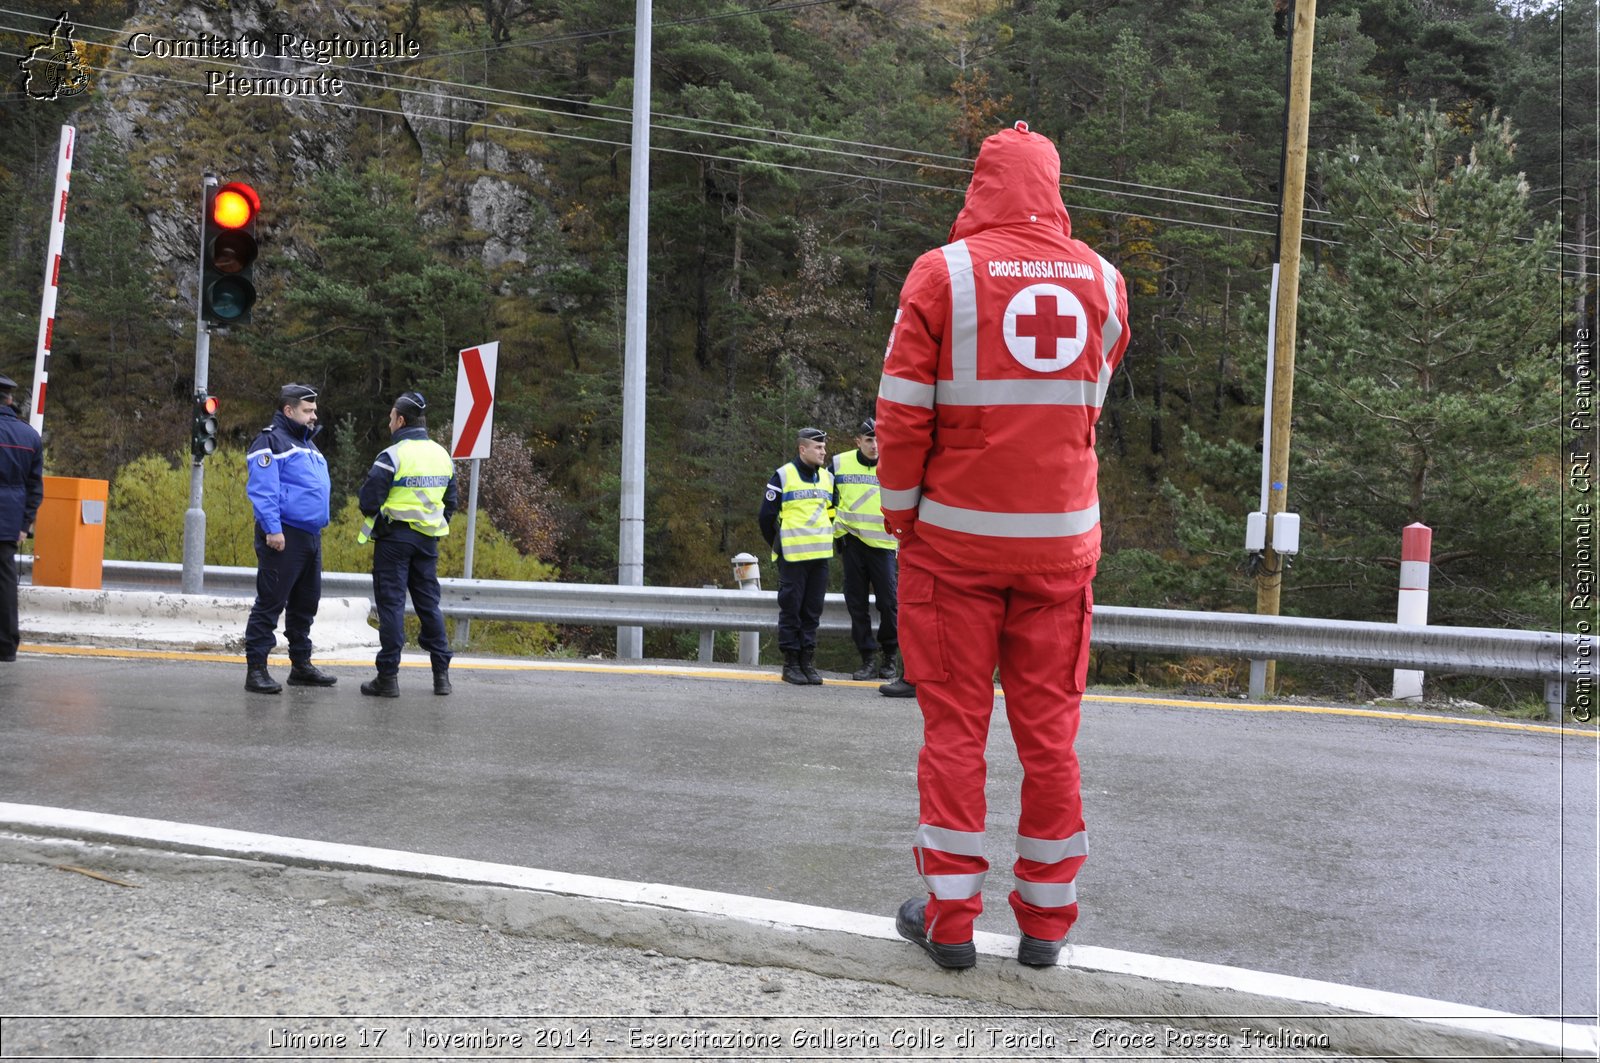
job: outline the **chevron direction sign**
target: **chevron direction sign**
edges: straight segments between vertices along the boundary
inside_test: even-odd
[[[489,457],[493,422],[494,392],[498,355],[498,342],[492,342],[461,350],[459,354],[451,457],[457,459],[480,459]]]

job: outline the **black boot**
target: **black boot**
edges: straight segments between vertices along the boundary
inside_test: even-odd
[[[878,667],[873,653],[865,651],[862,655],[862,667],[852,674],[851,679],[857,681],[866,681],[877,677]]]
[[[813,685],[822,685],[823,679],[814,666],[815,647],[801,650],[799,665],[801,670],[805,677],[808,684]]]
[[[1024,934],[1019,939],[1017,959],[1020,964],[1035,967],[1051,967],[1057,964],[1065,939],[1047,940]]]
[[[336,685],[337,677],[319,669],[308,659],[294,661],[288,679],[289,685],[296,685],[326,687]]]
[[[283,687],[271,677],[267,671],[265,663],[248,665],[245,687],[248,692],[267,694],[279,694]]]
[[[897,678],[900,673],[897,667],[894,653],[885,651],[880,654],[876,677],[889,680]]]
[[[399,696],[397,674],[379,674],[372,680],[361,684],[360,689],[363,695],[394,698]]]
[[[971,968],[976,964],[975,942],[971,939],[960,943],[938,943],[928,938],[925,923],[927,900],[914,898],[903,903],[896,914],[896,929],[900,936],[918,945],[942,968],[956,970]]]
[[[450,695],[453,689],[449,676],[448,670],[434,670],[433,675],[433,694],[438,695]]]
[[[797,685],[809,685],[809,681],[799,665],[799,655],[797,651],[784,651],[785,661],[782,672],[783,681]]]
[[[899,674],[893,678],[891,682],[880,685],[878,689],[880,694],[887,697],[904,698],[914,698],[916,694],[916,688],[904,678],[903,657]]]

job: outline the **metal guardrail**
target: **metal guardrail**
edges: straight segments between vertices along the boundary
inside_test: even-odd
[[[1547,700],[1564,698],[1565,683],[1578,672],[1581,655],[1594,649],[1580,646],[1581,636],[1537,631],[1435,626],[1416,628],[1380,623],[1096,605],[1092,644],[1101,649],[1420,670],[1543,680],[1547,685]],[[452,618],[527,621],[596,626],[620,626],[775,633],[777,628],[776,592],[758,591],[441,579],[443,610]],[[102,572],[108,587],[176,592],[180,589],[181,565],[107,561]],[[254,595],[255,569],[208,566],[205,570],[205,592],[223,596]],[[367,574],[324,572],[323,594],[336,597],[370,597],[371,581]],[[850,622],[841,595],[829,594],[820,627],[831,634],[848,634]],[[31,568],[31,558],[18,558],[24,568]]]

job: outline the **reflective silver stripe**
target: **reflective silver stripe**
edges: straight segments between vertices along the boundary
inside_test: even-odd
[[[876,485],[878,481],[875,474],[835,474],[835,484],[865,484]]]
[[[1074,882],[1058,883],[1042,883],[1016,879],[1015,884],[1016,891],[1024,901],[1033,906],[1044,908],[1057,908],[1076,903],[1076,886]]]
[[[846,511],[852,514],[860,513],[870,505],[875,511],[880,493],[880,489],[875,484],[865,492],[852,505],[845,507]]]
[[[433,523],[434,517],[442,517],[443,509],[431,507],[414,509],[396,507],[392,508],[386,507],[383,511],[392,521],[420,523]]]
[[[949,506],[924,497],[919,504],[919,519],[938,527],[971,534],[1011,538],[1052,538],[1078,535],[1093,530],[1099,522],[1099,503],[1085,509],[1060,513],[997,513]]]
[[[875,543],[885,546],[894,546],[897,542],[893,536],[882,530],[881,524],[878,528],[863,527],[858,525],[846,525],[847,534],[853,534],[863,541],[870,544]]]
[[[952,376],[955,381],[968,381],[976,379],[978,359],[977,348],[978,324],[978,310],[973,269],[970,252],[964,241],[958,241],[941,248],[946,263],[951,287],[951,312]]]
[[[880,381],[879,397],[896,403],[930,409],[933,407],[935,390],[933,385],[884,374]]]
[[[987,406],[1022,405],[1099,406],[1102,392],[1097,381],[1053,379],[1013,380],[939,381],[936,387],[936,402],[942,406]]]
[[[1100,408],[1104,405],[1105,397],[1110,385],[1113,375],[1112,367],[1110,361],[1103,357],[1101,371],[1096,390],[1095,408]]]
[[[832,491],[815,488],[788,491],[783,494],[783,501],[810,499],[832,499]]]
[[[1107,298],[1108,310],[1107,317],[1103,327],[1102,342],[1102,359],[1109,360],[1111,351],[1121,334],[1122,327],[1118,319],[1117,310],[1116,280],[1118,275],[1116,269],[1107,260],[1097,254],[1102,271],[1102,278]]]
[[[313,454],[317,452],[309,448],[293,447],[288,450],[280,453],[272,453],[268,447],[246,454],[246,461],[250,461],[262,454],[270,454],[273,460],[283,460],[296,454]]]
[[[935,898],[941,900],[965,900],[980,894],[986,872],[971,874],[937,875],[924,875],[923,880]]]
[[[829,541],[829,536],[824,529],[820,529],[813,525],[804,525],[796,528],[780,528],[778,533],[781,540],[807,540],[821,543]]]
[[[984,832],[968,832],[939,827],[927,824],[920,824],[916,832],[914,843],[916,847],[931,849],[955,855],[978,857],[984,857]]]
[[[902,490],[897,490],[882,488],[881,493],[882,504],[885,509],[905,510],[917,508],[922,492],[920,486]]]
[[[1051,864],[1073,857],[1087,856],[1086,832],[1080,831],[1065,839],[1044,839],[1018,835],[1016,841],[1016,852],[1020,858],[1043,864]]]

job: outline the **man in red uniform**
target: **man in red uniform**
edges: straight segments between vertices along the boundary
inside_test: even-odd
[[[876,411],[884,524],[899,538],[902,653],[924,717],[924,744],[917,763],[921,813],[913,853],[929,894],[901,905],[896,928],[945,968],[971,967],[977,960],[972,939],[988,862],[984,855],[986,744],[998,665],[1009,724],[1024,771],[1011,903],[1021,931],[1019,962],[1052,966],[1077,915],[1075,876],[1087,853],[1074,745],[1087,669],[1094,571],[1101,551],[1093,425],[1128,341],[1126,290],[1120,272],[1072,234],[1060,191],[1060,158],[1052,142],[1020,123],[984,140],[950,243],[920,256],[907,276],[887,352]]]

